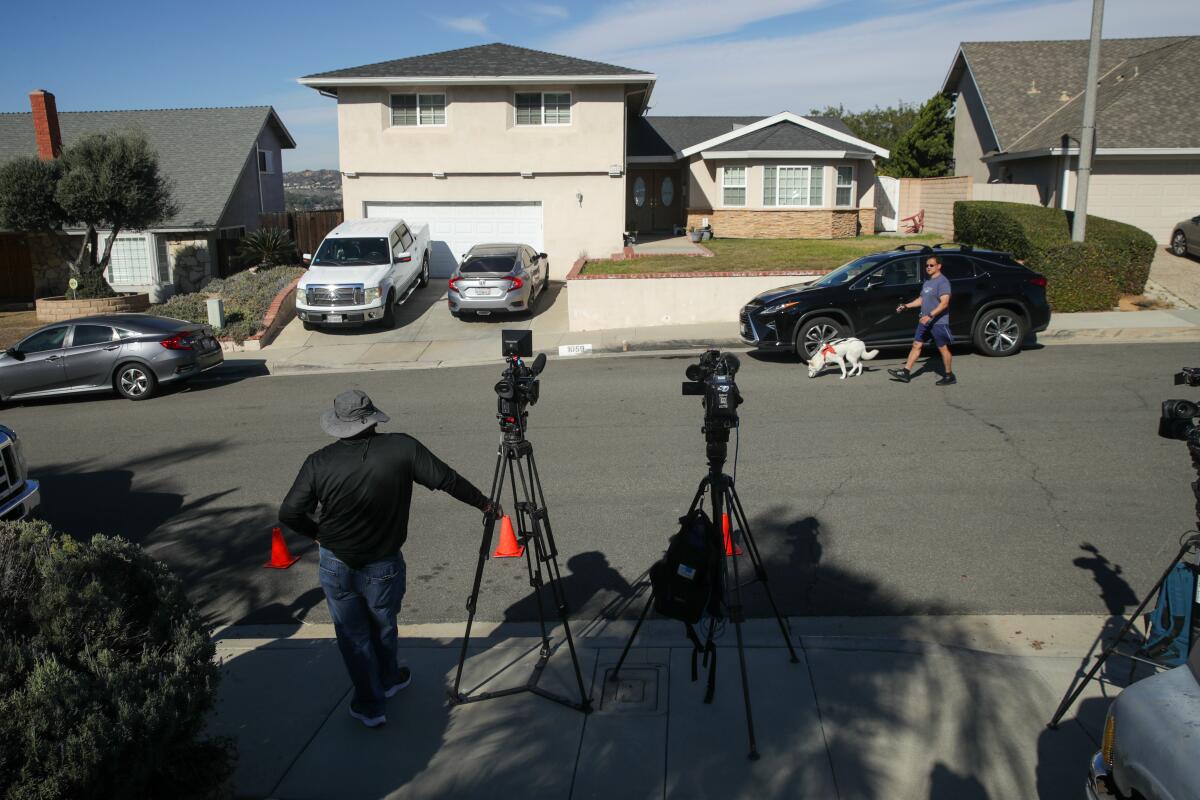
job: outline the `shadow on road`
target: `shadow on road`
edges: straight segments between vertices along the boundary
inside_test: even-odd
[[[605,555],[597,551],[590,551],[575,555],[568,559],[565,565],[567,571],[563,576],[561,583],[564,594],[568,601],[572,616],[579,617],[580,611],[592,607],[597,602],[619,600],[630,596],[632,587],[609,563]],[[538,596],[531,588],[526,597],[504,609],[504,622],[521,622],[536,621],[538,617],[537,604]],[[543,612],[547,621],[556,621],[559,614],[550,601],[550,591],[544,589]]]

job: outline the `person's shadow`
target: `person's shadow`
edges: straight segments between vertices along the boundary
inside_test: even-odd
[[[1136,606],[1139,601],[1132,589],[1122,576],[1122,569],[1120,565],[1114,564],[1104,557],[1094,545],[1085,542],[1080,545],[1080,549],[1093,555],[1093,557],[1078,557],[1072,561],[1074,566],[1092,571],[1094,580],[1099,586],[1101,599],[1105,604],[1108,614],[1122,617],[1127,607]]]
[[[569,574],[562,576],[561,585],[571,615],[579,616],[581,610],[592,605],[593,600],[608,602],[619,597],[629,597],[632,587],[609,563],[603,552],[589,551],[570,557],[565,564]],[[548,590],[543,588],[542,592],[531,591],[521,600],[508,607],[504,613],[504,622],[526,622],[539,620],[537,602],[542,602],[542,610],[547,620],[556,619],[558,614]],[[545,599],[540,599],[540,594],[545,594]]]

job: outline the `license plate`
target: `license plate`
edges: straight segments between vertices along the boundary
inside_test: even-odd
[[[485,297],[498,296],[501,292],[501,290],[497,288],[474,288],[468,290],[471,296],[480,297]]]
[[[342,322],[342,315],[338,314],[330,314],[326,316],[326,321],[336,323]]]

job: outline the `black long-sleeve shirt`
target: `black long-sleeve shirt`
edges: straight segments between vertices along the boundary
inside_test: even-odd
[[[413,481],[430,489],[444,491],[462,502],[483,510],[489,500],[477,488],[436,457],[417,440],[405,434],[388,433],[339,440],[308,456],[279,510],[279,520],[297,532],[315,539],[354,569],[395,555],[406,541]],[[320,522],[312,517],[320,505]]]

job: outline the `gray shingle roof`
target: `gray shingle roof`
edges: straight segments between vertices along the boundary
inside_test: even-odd
[[[455,77],[536,76],[559,76],[652,75],[644,71],[499,43],[488,44],[404,58],[309,75],[302,79]]]
[[[631,124],[628,151],[629,156],[668,156],[692,146],[762,120],[768,115],[742,117],[724,116],[653,116],[641,117]],[[724,144],[715,149],[734,150],[771,149],[844,149],[847,144],[791,123],[782,123]],[[849,135],[854,135],[842,120],[833,117],[807,116],[814,122]],[[781,138],[767,145],[763,140],[770,137],[769,131]],[[775,130],[781,127],[795,129],[795,133]],[[817,138],[808,138],[805,134],[820,138],[821,143],[817,145]],[[803,143],[809,146],[790,146]]]
[[[232,194],[256,140],[265,125],[277,125],[280,138],[289,150],[296,145],[270,106],[253,107],[81,112],[58,112],[64,147],[91,133],[115,131],[141,133],[158,155],[161,173],[171,181],[173,196],[179,207],[178,213],[160,227],[215,227]],[[37,151],[31,113],[0,113],[0,163],[21,156],[37,156]]]
[[[1089,42],[1085,40],[1060,41],[964,42],[960,47],[981,94],[1001,149],[1009,150],[1015,142],[1064,106],[1063,95],[1073,98],[1084,90]],[[1101,46],[1100,75],[1106,74],[1128,59],[1173,45],[1183,44],[1198,37],[1158,37],[1127,39],[1104,39]],[[1110,126],[1132,122],[1140,114],[1153,113],[1162,109],[1145,109],[1129,118],[1113,118],[1108,121]],[[1189,79],[1193,86],[1197,80],[1194,58]]]

